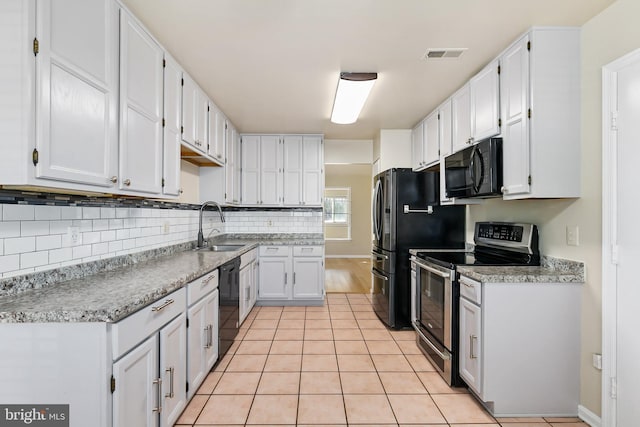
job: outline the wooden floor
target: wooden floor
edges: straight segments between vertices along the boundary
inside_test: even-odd
[[[363,294],[370,293],[371,283],[371,260],[366,258],[325,258],[325,288],[327,293],[359,293]]]

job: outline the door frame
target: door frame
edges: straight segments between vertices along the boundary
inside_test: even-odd
[[[617,238],[618,190],[617,175],[618,171],[617,156],[618,138],[615,120],[617,116],[617,74],[619,70],[635,62],[640,62],[640,48],[609,63],[602,68],[602,328],[603,332],[602,341],[603,366],[602,377],[602,426],[615,427],[617,422],[616,404],[617,350]]]

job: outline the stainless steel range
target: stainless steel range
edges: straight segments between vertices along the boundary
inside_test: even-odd
[[[458,374],[458,339],[459,287],[457,266],[462,265],[528,266],[540,264],[537,227],[532,224],[527,224],[492,222],[479,222],[475,224],[474,239],[475,247],[473,251],[455,250],[411,250],[412,324],[417,333],[417,342],[422,351],[432,362],[449,385],[455,386],[464,385]]]

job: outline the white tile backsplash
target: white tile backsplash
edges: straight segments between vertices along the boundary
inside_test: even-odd
[[[127,254],[196,240],[198,225],[198,210],[139,208],[115,208],[33,205],[0,204],[0,278],[13,276]],[[226,222],[221,224],[217,211],[204,211],[203,226],[205,236],[221,233],[245,234],[264,233],[323,233],[322,212],[279,211],[228,211],[224,213]],[[78,242],[72,243],[68,232],[70,227],[78,227]]]

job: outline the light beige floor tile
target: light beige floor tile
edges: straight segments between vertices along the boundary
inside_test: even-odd
[[[228,372],[262,372],[264,367],[267,356],[265,355],[235,355],[229,364],[226,370]]]
[[[445,420],[437,407],[429,395],[421,395],[396,394],[392,395],[388,395],[394,413],[399,423],[405,423],[409,424],[414,423],[444,423]]]
[[[215,388],[212,394],[255,394],[262,372],[226,372],[222,377]]]
[[[357,319],[358,326],[362,329],[382,329],[386,330],[386,328],[383,323],[379,320],[365,320],[359,319],[358,321]]]
[[[330,329],[332,326],[330,320],[312,319],[306,319],[303,325],[305,329],[309,330],[310,329]]]
[[[365,311],[357,310],[363,306],[356,306],[356,310],[353,310],[354,317],[359,320],[375,320],[379,318],[377,316],[373,311],[369,310]]]
[[[385,329],[364,329],[361,331],[365,340],[369,340],[373,341],[374,340],[393,341],[391,334]]]
[[[272,340],[275,334],[276,329],[250,329],[245,336],[243,340],[262,340],[260,341],[268,340]]]
[[[306,320],[329,320],[330,316],[329,312],[307,312],[306,315]]]
[[[355,320],[355,318],[352,312],[342,311],[331,311],[330,314],[330,319],[335,320]]]
[[[321,312],[328,313],[329,311],[327,306],[326,305],[324,306],[310,306],[306,307],[306,312],[307,314],[311,312]]]
[[[368,349],[363,340],[346,340],[344,341],[335,341],[335,348],[337,354],[368,354]]]
[[[289,395],[256,395],[251,408],[247,422],[247,424],[290,424],[296,422],[297,414],[297,396]]]
[[[550,427],[552,426],[548,423],[544,421],[540,422],[501,422],[500,425],[502,427]],[[567,424],[562,424],[565,425]]]
[[[270,350],[269,354],[302,354],[303,341],[299,340],[288,340],[286,341],[273,341]]]
[[[339,340],[363,340],[363,337],[361,333],[360,329],[352,328],[354,329],[335,329],[333,332],[334,340],[338,341]]]
[[[329,327],[325,329],[308,329],[304,331],[304,341],[311,340],[330,340],[334,339],[332,331]]]
[[[331,325],[334,330],[337,329],[351,329],[358,328],[358,325],[356,321],[352,319],[347,320],[333,319],[335,320],[331,320]]]
[[[182,424],[191,425],[195,422],[209,398],[209,395],[195,395],[191,400],[181,415],[178,419],[176,424],[178,425]]]
[[[396,342],[397,344],[400,348],[403,354],[408,355],[422,355],[422,353],[415,341],[410,341],[406,340],[406,341],[397,340]]]
[[[376,395],[370,394],[368,395],[344,395],[344,399],[347,416],[347,420],[349,424],[363,424],[386,423],[394,423],[396,420],[387,399],[385,395]]]
[[[305,372],[316,371],[314,372],[331,371],[338,371],[338,367],[336,357],[335,355],[302,355],[302,371]]]
[[[451,424],[452,427],[501,427],[501,425],[496,423],[474,423],[470,424],[465,423],[461,424]],[[413,424],[409,426],[412,427],[420,427],[418,426]],[[546,427],[550,427],[547,424]],[[443,426],[437,426],[440,427],[445,427]]]
[[[546,422],[544,418],[540,417],[499,417],[495,419],[500,423],[520,423],[533,422],[544,423]]]
[[[297,424],[298,427],[348,427],[347,424]]]
[[[283,307],[283,314],[289,312],[306,312],[306,306],[287,306]]]
[[[235,354],[237,350],[241,344],[242,340],[234,340],[233,342],[227,351],[227,354]]]
[[[430,394],[444,394],[467,393],[466,389],[462,387],[450,387],[445,381],[439,373],[434,371],[435,372],[417,372],[417,375],[426,388]]]
[[[268,312],[275,313],[282,313],[284,307],[280,306],[263,306],[261,307],[260,308],[260,313],[264,313]]]
[[[334,424],[346,424],[346,418],[344,410],[344,403],[342,395],[300,395],[299,399],[297,424],[313,424],[317,423]]]
[[[254,319],[254,323],[257,320],[279,320],[281,316],[281,312],[264,312],[260,311],[262,312],[257,313]]]
[[[582,422],[574,422],[576,423],[571,422],[567,423],[568,422],[554,422],[550,423],[552,427],[589,427],[586,423]]]
[[[300,394],[341,394],[342,392],[339,373],[337,372],[302,372],[300,380]]]
[[[351,312],[352,310],[350,306],[351,305],[345,304],[341,305],[331,305],[330,307],[330,311],[333,312]]]
[[[343,293],[328,293],[326,298],[328,302],[343,301],[347,301],[347,294]]]
[[[274,336],[274,340],[302,340],[304,336],[304,329],[278,329]]]
[[[195,394],[212,394],[213,390],[222,376],[223,372],[218,371],[209,373]]]
[[[367,312],[374,313],[374,312],[373,308],[369,305],[353,305],[352,307],[352,311],[355,312]]]
[[[246,335],[247,331],[248,333],[249,328],[248,327],[245,329],[240,328],[235,338],[234,339],[235,341],[239,341],[243,339]]]
[[[277,319],[257,319],[253,321],[251,325],[251,329],[275,329],[278,325],[279,320]]]
[[[304,341],[303,354],[335,354],[336,352],[334,345],[334,340],[328,341],[319,341],[321,340],[316,341],[308,340],[309,341]]]
[[[196,425],[216,423],[219,424],[244,424],[247,418],[254,396],[246,395],[212,395],[205,405],[200,415],[196,421]]]
[[[236,351],[236,354],[268,354],[272,343],[272,341],[251,341],[243,341],[240,345]]]
[[[398,341],[411,341],[415,342],[416,338],[416,332],[413,330],[394,330],[390,331],[390,333],[395,340]]]
[[[303,311],[296,311],[292,312],[283,312],[281,318],[281,320],[304,320],[305,318],[305,312]]]
[[[496,421],[487,413],[471,395],[467,394],[437,394],[431,396],[438,407],[450,424],[459,423],[492,423]]]
[[[368,355],[338,355],[338,365],[341,372],[375,372],[375,368],[370,356]]]
[[[387,394],[426,394],[427,390],[415,373],[411,372],[379,372],[378,374],[383,384],[385,390]]]
[[[398,346],[393,340],[387,341],[377,341],[371,340],[373,341],[366,341],[367,346],[370,354],[393,354],[400,355],[403,353]]]
[[[346,394],[384,394],[384,389],[377,373],[375,372],[340,372],[340,376],[342,385],[343,393]]]
[[[424,355],[406,355],[405,357],[409,362],[412,368],[417,372],[435,372],[436,370],[435,368]]]
[[[579,423],[583,421],[579,418],[575,417],[544,417],[544,420],[549,423]]]
[[[300,375],[298,372],[263,372],[257,389],[256,394],[293,394],[297,395],[299,391]]]
[[[280,320],[278,326],[279,329],[304,329],[305,324],[305,320]]]
[[[374,362],[377,371],[382,372],[414,372],[411,366],[403,355],[380,355],[376,354],[371,356]]]
[[[301,355],[288,355],[270,354],[267,359],[264,369],[265,372],[299,372],[301,369]]]
[[[234,355],[232,354],[226,354],[222,359],[218,361],[214,368],[215,373],[216,372],[221,372],[225,371]]]

